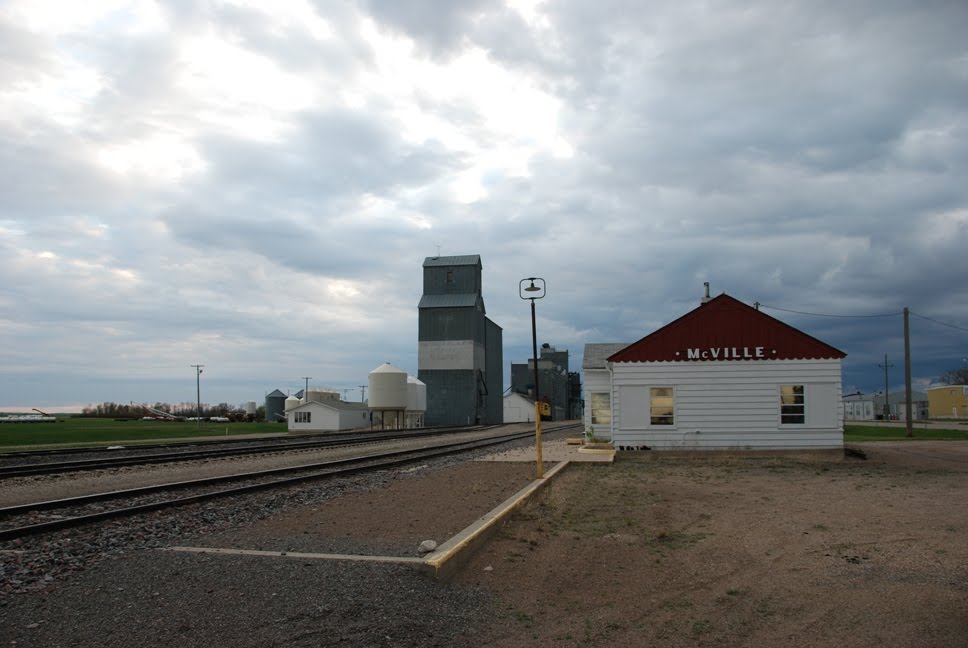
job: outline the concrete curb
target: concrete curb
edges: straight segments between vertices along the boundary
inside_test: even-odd
[[[562,461],[544,474],[544,478],[533,482],[440,546],[432,553],[425,557],[423,565],[436,579],[445,581],[452,577],[458,569],[467,563],[473,553],[495,533],[499,530],[500,524],[529,498],[569,465],[570,461]]]
[[[502,522],[529,498],[569,465],[571,461],[562,461],[546,472],[544,478],[535,480],[440,546],[433,552],[422,558],[343,554],[274,551],[202,547],[175,546],[159,549],[166,551],[202,554],[230,555],[259,557],[320,560],[335,560],[409,565],[428,572],[436,579],[446,581],[465,565],[476,550],[498,531]]]

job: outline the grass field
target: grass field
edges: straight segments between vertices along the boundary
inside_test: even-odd
[[[286,424],[268,423],[216,423],[210,422],[178,421],[137,420],[119,421],[111,419],[64,417],[53,423],[0,424],[0,449],[10,450],[20,447],[51,446],[77,446],[187,439],[200,436],[246,435],[251,434],[282,433],[288,432]]]
[[[900,426],[896,427],[853,425],[849,424],[844,426],[844,441],[849,442],[888,440],[894,441],[906,439],[906,429]],[[968,427],[956,428],[937,428],[915,423],[913,427],[913,440],[968,440]]]

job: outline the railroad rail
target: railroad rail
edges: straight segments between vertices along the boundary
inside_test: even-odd
[[[282,440],[265,443],[249,441],[249,445],[238,447],[238,441],[232,442],[232,447],[218,447],[214,449],[186,450],[163,453],[148,453],[114,457],[0,466],[0,480],[18,477],[58,474],[120,467],[191,461],[202,459],[231,457],[357,445],[409,438],[418,438],[456,432],[484,431],[490,428],[481,426],[470,428],[428,429],[417,431],[332,436],[319,440],[306,441]],[[157,446],[165,449],[172,446]]]
[[[308,481],[344,476],[375,470],[382,470],[437,457],[462,453],[533,437],[532,431],[499,435],[478,440],[429,445],[424,447],[369,454],[299,466],[273,469],[114,491],[0,508],[0,520],[13,520],[13,525],[6,524],[0,531],[0,542],[84,525],[115,518],[125,517],[218,498],[289,486]],[[213,490],[206,490],[179,497],[157,500],[152,497],[156,494],[173,491],[217,487],[232,481],[247,481],[251,483]],[[83,510],[93,504],[125,498],[134,499],[135,503],[106,510]],[[64,511],[51,519],[21,525],[16,521],[24,516],[36,515],[40,511]],[[570,425],[549,430],[549,433],[568,430],[578,426]],[[151,501],[141,501],[147,497]]]

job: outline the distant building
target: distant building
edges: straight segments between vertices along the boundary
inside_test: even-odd
[[[944,385],[930,388],[927,391],[930,418],[963,418],[968,419],[968,385]]]
[[[883,416],[875,413],[884,409],[877,410],[875,406],[873,396],[861,394],[853,394],[842,399],[842,404],[845,421],[872,421]]]
[[[342,431],[369,427],[369,411],[367,403],[341,401],[337,398],[328,400],[313,400],[305,401],[286,411],[289,432]]]
[[[549,403],[552,420],[565,420],[579,418],[581,414],[581,384],[579,372],[569,372],[569,352],[565,350],[559,351],[546,342],[541,348],[538,363],[538,384],[540,401]],[[534,361],[530,358],[527,363],[511,363],[511,391],[529,397],[533,402],[534,396]]]
[[[501,327],[486,317],[482,292],[482,266],[479,254],[466,256],[428,257],[423,264],[423,294],[418,306],[418,379],[426,385],[427,403],[425,422],[427,426],[445,425],[498,424],[503,421],[503,333]]]
[[[535,419],[535,405],[533,400],[519,393],[512,392],[504,396],[503,403],[503,423],[528,422],[533,422]]]

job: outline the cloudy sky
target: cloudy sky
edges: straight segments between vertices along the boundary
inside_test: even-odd
[[[370,370],[387,361],[416,374],[417,317],[425,256],[481,254],[487,314],[504,329],[505,366],[530,356],[530,311],[517,292],[520,277],[546,278],[549,295],[538,304],[538,339],[569,350],[577,368],[585,342],[634,341],[698,305],[703,281],[765,311],[846,351],[844,392],[882,390],[884,354],[889,355],[891,390],[903,385],[902,308],[910,306],[915,387],[968,358],[968,7],[962,0],[751,1],[513,0],[169,0],[4,0],[0,5],[0,408],[76,406],[93,402],[194,402],[196,364],[203,364],[202,400],[237,404],[304,385],[346,389],[354,401]]]

